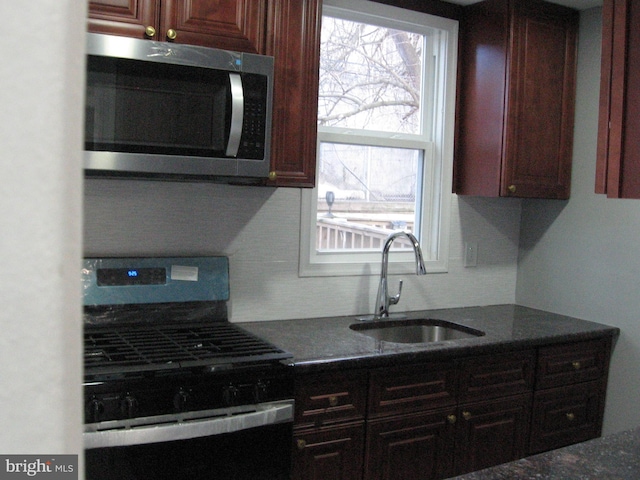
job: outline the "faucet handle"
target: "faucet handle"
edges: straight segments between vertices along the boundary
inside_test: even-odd
[[[393,297],[389,296],[389,304],[394,305],[396,305],[399,301],[400,300],[403,283],[402,279],[401,281],[400,279],[399,284],[398,293],[394,296]]]

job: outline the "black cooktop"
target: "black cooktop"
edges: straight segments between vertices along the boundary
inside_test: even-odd
[[[84,354],[85,376],[93,375],[200,367],[238,366],[244,364],[257,364],[275,362],[291,358],[290,354],[228,322],[199,322],[190,324],[179,323],[159,324],[134,324],[95,326],[85,329],[84,338]]]

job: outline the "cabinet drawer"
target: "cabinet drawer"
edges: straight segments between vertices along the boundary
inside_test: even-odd
[[[530,447],[529,453],[533,454],[587,440],[599,436],[601,432],[605,393],[605,383],[600,381],[594,381],[571,386],[540,391],[535,394],[532,421]]]
[[[591,341],[540,348],[539,353],[537,371],[537,380],[536,387],[539,389],[567,385],[575,383],[600,379],[605,377],[608,371],[611,339],[600,339]]]
[[[459,395],[460,401],[465,402],[488,399],[529,392],[533,389],[534,378],[535,353],[532,349],[528,351],[478,357],[461,361]]]
[[[371,372],[369,396],[369,414],[373,416],[390,415],[398,413],[407,413],[422,410],[428,410],[452,405],[456,402],[457,366],[452,362],[434,363],[381,369]]]
[[[342,480],[360,480],[362,476],[362,460],[364,453],[364,420],[356,423],[308,430],[294,431],[294,442],[292,454],[292,467],[291,480],[308,480],[312,479],[325,480],[337,479]]]
[[[317,427],[343,421],[364,419],[366,408],[367,376],[366,371],[355,371],[353,372],[332,372],[300,377],[296,380],[295,413],[294,423],[296,428]]]

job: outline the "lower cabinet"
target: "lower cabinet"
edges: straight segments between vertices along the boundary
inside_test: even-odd
[[[505,399],[489,401],[466,406],[459,408],[457,418],[455,461],[455,475],[462,474],[522,458],[526,455],[529,432],[529,420],[531,408],[530,395],[521,395]],[[420,478],[444,478],[442,477],[416,477]]]
[[[294,434],[294,450],[291,479],[317,480],[361,480],[364,445],[364,422],[341,426],[299,431]]]
[[[364,478],[372,480],[409,480],[425,478],[445,478],[453,475],[453,454],[455,443],[455,424],[448,420],[455,416],[454,409],[433,412],[413,414],[368,422],[367,428],[367,443]]]
[[[537,374],[531,426],[531,437],[529,453],[534,454],[588,440],[600,436],[602,427],[611,347],[611,338],[595,340],[540,348],[538,359]]]
[[[485,468],[517,459],[525,456],[529,430],[530,396],[521,395],[503,400],[484,402],[455,408],[372,421],[367,424],[365,465],[364,478],[368,480],[394,480],[441,479]]]
[[[292,479],[426,480],[447,478],[518,459],[531,454],[597,437],[601,430],[611,339],[606,339],[564,344],[503,354],[470,356],[460,359],[380,368],[333,372],[300,376],[297,380]]]

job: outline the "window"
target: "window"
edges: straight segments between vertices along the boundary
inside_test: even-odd
[[[428,271],[446,271],[453,154],[453,131],[457,37],[457,22],[364,0],[325,0],[321,38],[320,75],[318,102],[318,125],[317,188],[302,193],[301,275],[346,275],[377,274],[382,246],[389,233],[399,230],[411,231],[420,241]],[[413,268],[413,253],[408,245],[396,240],[390,261],[397,263],[393,270],[399,272]]]

